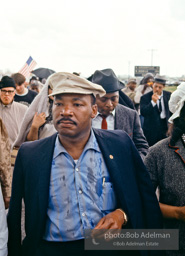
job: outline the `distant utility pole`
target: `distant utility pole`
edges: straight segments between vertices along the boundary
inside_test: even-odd
[[[151,51],[151,66],[153,66],[153,52],[158,50],[154,49],[148,49],[148,51]]]
[[[130,61],[128,61],[128,81],[130,77]]]

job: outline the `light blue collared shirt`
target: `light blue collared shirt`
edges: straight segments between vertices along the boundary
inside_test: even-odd
[[[50,241],[71,241],[85,238],[84,237],[84,229],[93,229],[102,217],[116,209],[116,200],[114,191],[107,168],[93,131],[91,129],[91,135],[80,157],[77,161],[72,158],[59,141],[59,137],[57,135],[54,151],[50,179],[49,198],[45,233],[43,239]]]

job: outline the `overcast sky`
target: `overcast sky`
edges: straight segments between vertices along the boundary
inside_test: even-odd
[[[57,71],[80,72],[85,76],[91,75],[96,69],[112,68],[117,75],[127,74],[134,75],[134,65],[151,65],[151,49],[156,49],[153,53],[153,65],[160,66],[162,75],[177,76],[185,75],[185,0],[132,0],[50,0],[52,1],[40,0],[25,1],[20,0],[12,1],[1,1],[0,28],[0,57],[1,61],[0,70],[5,71],[7,68],[13,72],[18,72],[30,55],[34,58],[37,63],[36,68],[41,67],[47,67]]]

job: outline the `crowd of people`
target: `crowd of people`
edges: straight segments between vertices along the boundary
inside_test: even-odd
[[[160,75],[146,74],[138,86],[136,78],[129,79],[126,87],[117,77],[112,69],[95,70],[91,77],[85,78],[76,73],[57,72],[49,76],[43,85],[36,77],[32,77],[28,86],[25,85],[26,78],[21,73],[16,73],[11,76],[3,76],[0,82],[0,178],[1,185],[0,198],[0,256],[21,256],[97,255],[122,255],[143,256],[156,255],[181,256],[185,255],[185,103],[185,83],[181,83],[172,94],[165,90],[166,77]],[[106,230],[121,229],[179,229],[179,250],[114,250],[84,250],[85,230],[92,230],[92,237],[98,229],[100,236],[104,235]]]

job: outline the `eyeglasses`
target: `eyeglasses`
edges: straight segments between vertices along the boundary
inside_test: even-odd
[[[2,90],[1,88],[1,92],[4,94],[6,94],[10,95],[14,93],[14,91],[10,90]]]

